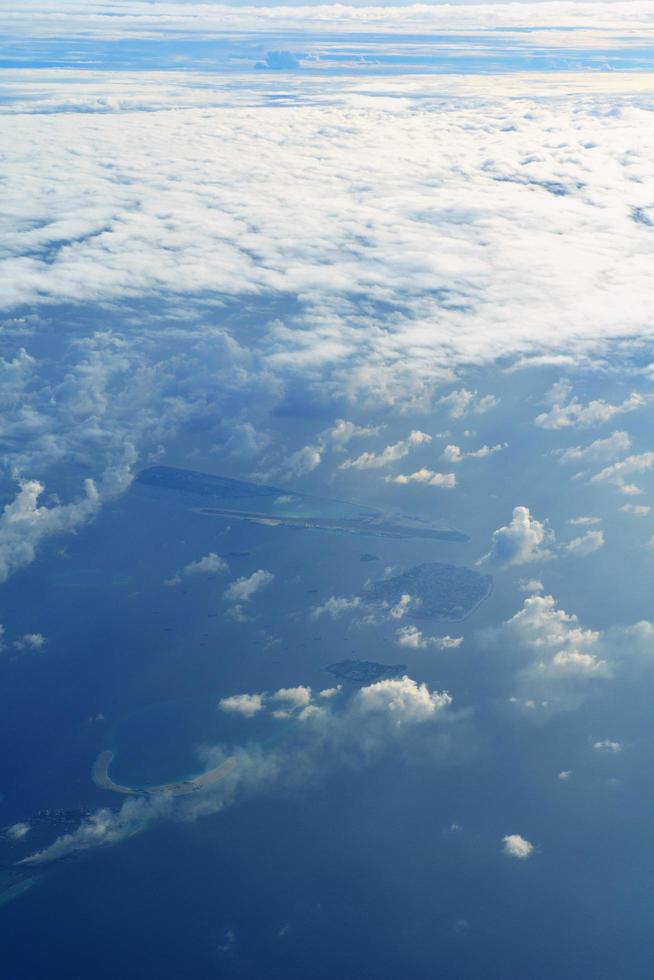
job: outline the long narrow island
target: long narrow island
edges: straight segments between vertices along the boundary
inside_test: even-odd
[[[115,755],[109,750],[105,750],[98,755],[92,768],[92,778],[95,784],[101,788],[127,795],[164,795],[181,796],[199,792],[217,783],[235,767],[236,760],[230,757],[215,768],[188,779],[153,786],[139,787],[130,787],[114,782],[110,775],[110,767]]]

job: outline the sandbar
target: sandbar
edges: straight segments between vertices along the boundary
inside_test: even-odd
[[[92,778],[96,785],[104,789],[127,795],[164,795],[181,796],[199,792],[217,783],[236,766],[236,759],[231,757],[222,762],[219,766],[191,778],[153,786],[137,787],[124,786],[113,781],[109,773],[110,767],[115,755],[109,750],[105,750],[98,755],[92,767]]]

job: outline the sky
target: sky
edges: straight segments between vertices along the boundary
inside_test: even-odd
[[[651,724],[654,636],[650,583],[654,558],[653,325],[654,180],[652,3],[219,4],[25,0],[0,26],[2,220],[0,267],[0,732],[0,916],[6,921],[10,980],[71,976],[245,977],[396,976],[579,978],[650,977]],[[372,585],[432,562],[461,565],[493,579],[488,595],[468,616],[438,622],[416,594],[371,603]],[[274,486],[267,503],[231,505],[139,480],[154,465]],[[359,518],[364,507],[394,521],[457,529],[459,541],[292,527],[283,514]],[[351,682],[325,669],[350,658],[400,667],[383,678]],[[91,778],[99,753],[111,753],[111,775],[123,796]],[[188,796],[149,788],[200,776],[206,781]]]

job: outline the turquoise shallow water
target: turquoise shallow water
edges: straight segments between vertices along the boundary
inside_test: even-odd
[[[228,752],[235,747],[251,744],[271,746],[288,735],[294,726],[292,720],[277,719],[264,715],[248,719],[218,710],[218,697],[182,699],[153,704],[131,712],[119,720],[107,733],[104,748],[115,753],[111,766],[111,777],[115,782],[134,787],[145,787],[179,780],[197,775],[208,767],[204,760],[203,749],[207,747],[224,746]]]

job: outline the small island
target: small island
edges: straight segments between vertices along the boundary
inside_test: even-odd
[[[376,662],[354,659],[346,659],[327,666],[325,670],[340,679],[362,684],[369,684],[383,680],[394,679],[404,676],[407,672],[407,666],[403,664],[388,665]]]
[[[316,530],[342,534],[394,539],[411,538],[464,542],[468,540],[467,535],[440,522],[399,514],[383,512],[375,508],[349,502],[317,497],[292,490],[167,466],[154,466],[141,471],[136,478],[136,484],[160,491],[173,491],[178,493],[184,505],[201,514],[221,519],[240,520],[262,526]]]
[[[115,754],[109,750],[104,750],[96,759],[92,768],[92,778],[96,785],[101,788],[125,795],[160,795],[183,796],[201,791],[217,783],[235,767],[237,761],[232,757],[228,758],[221,763],[217,767],[193,777],[154,786],[133,787],[115,783],[109,773],[110,767]]]
[[[459,622],[468,617],[490,593],[492,586],[492,576],[483,575],[467,567],[438,563],[424,563],[394,577],[374,582],[361,596],[364,601],[392,606],[400,602],[403,595],[408,595],[417,602],[411,612],[412,616],[434,618],[443,622]]]

